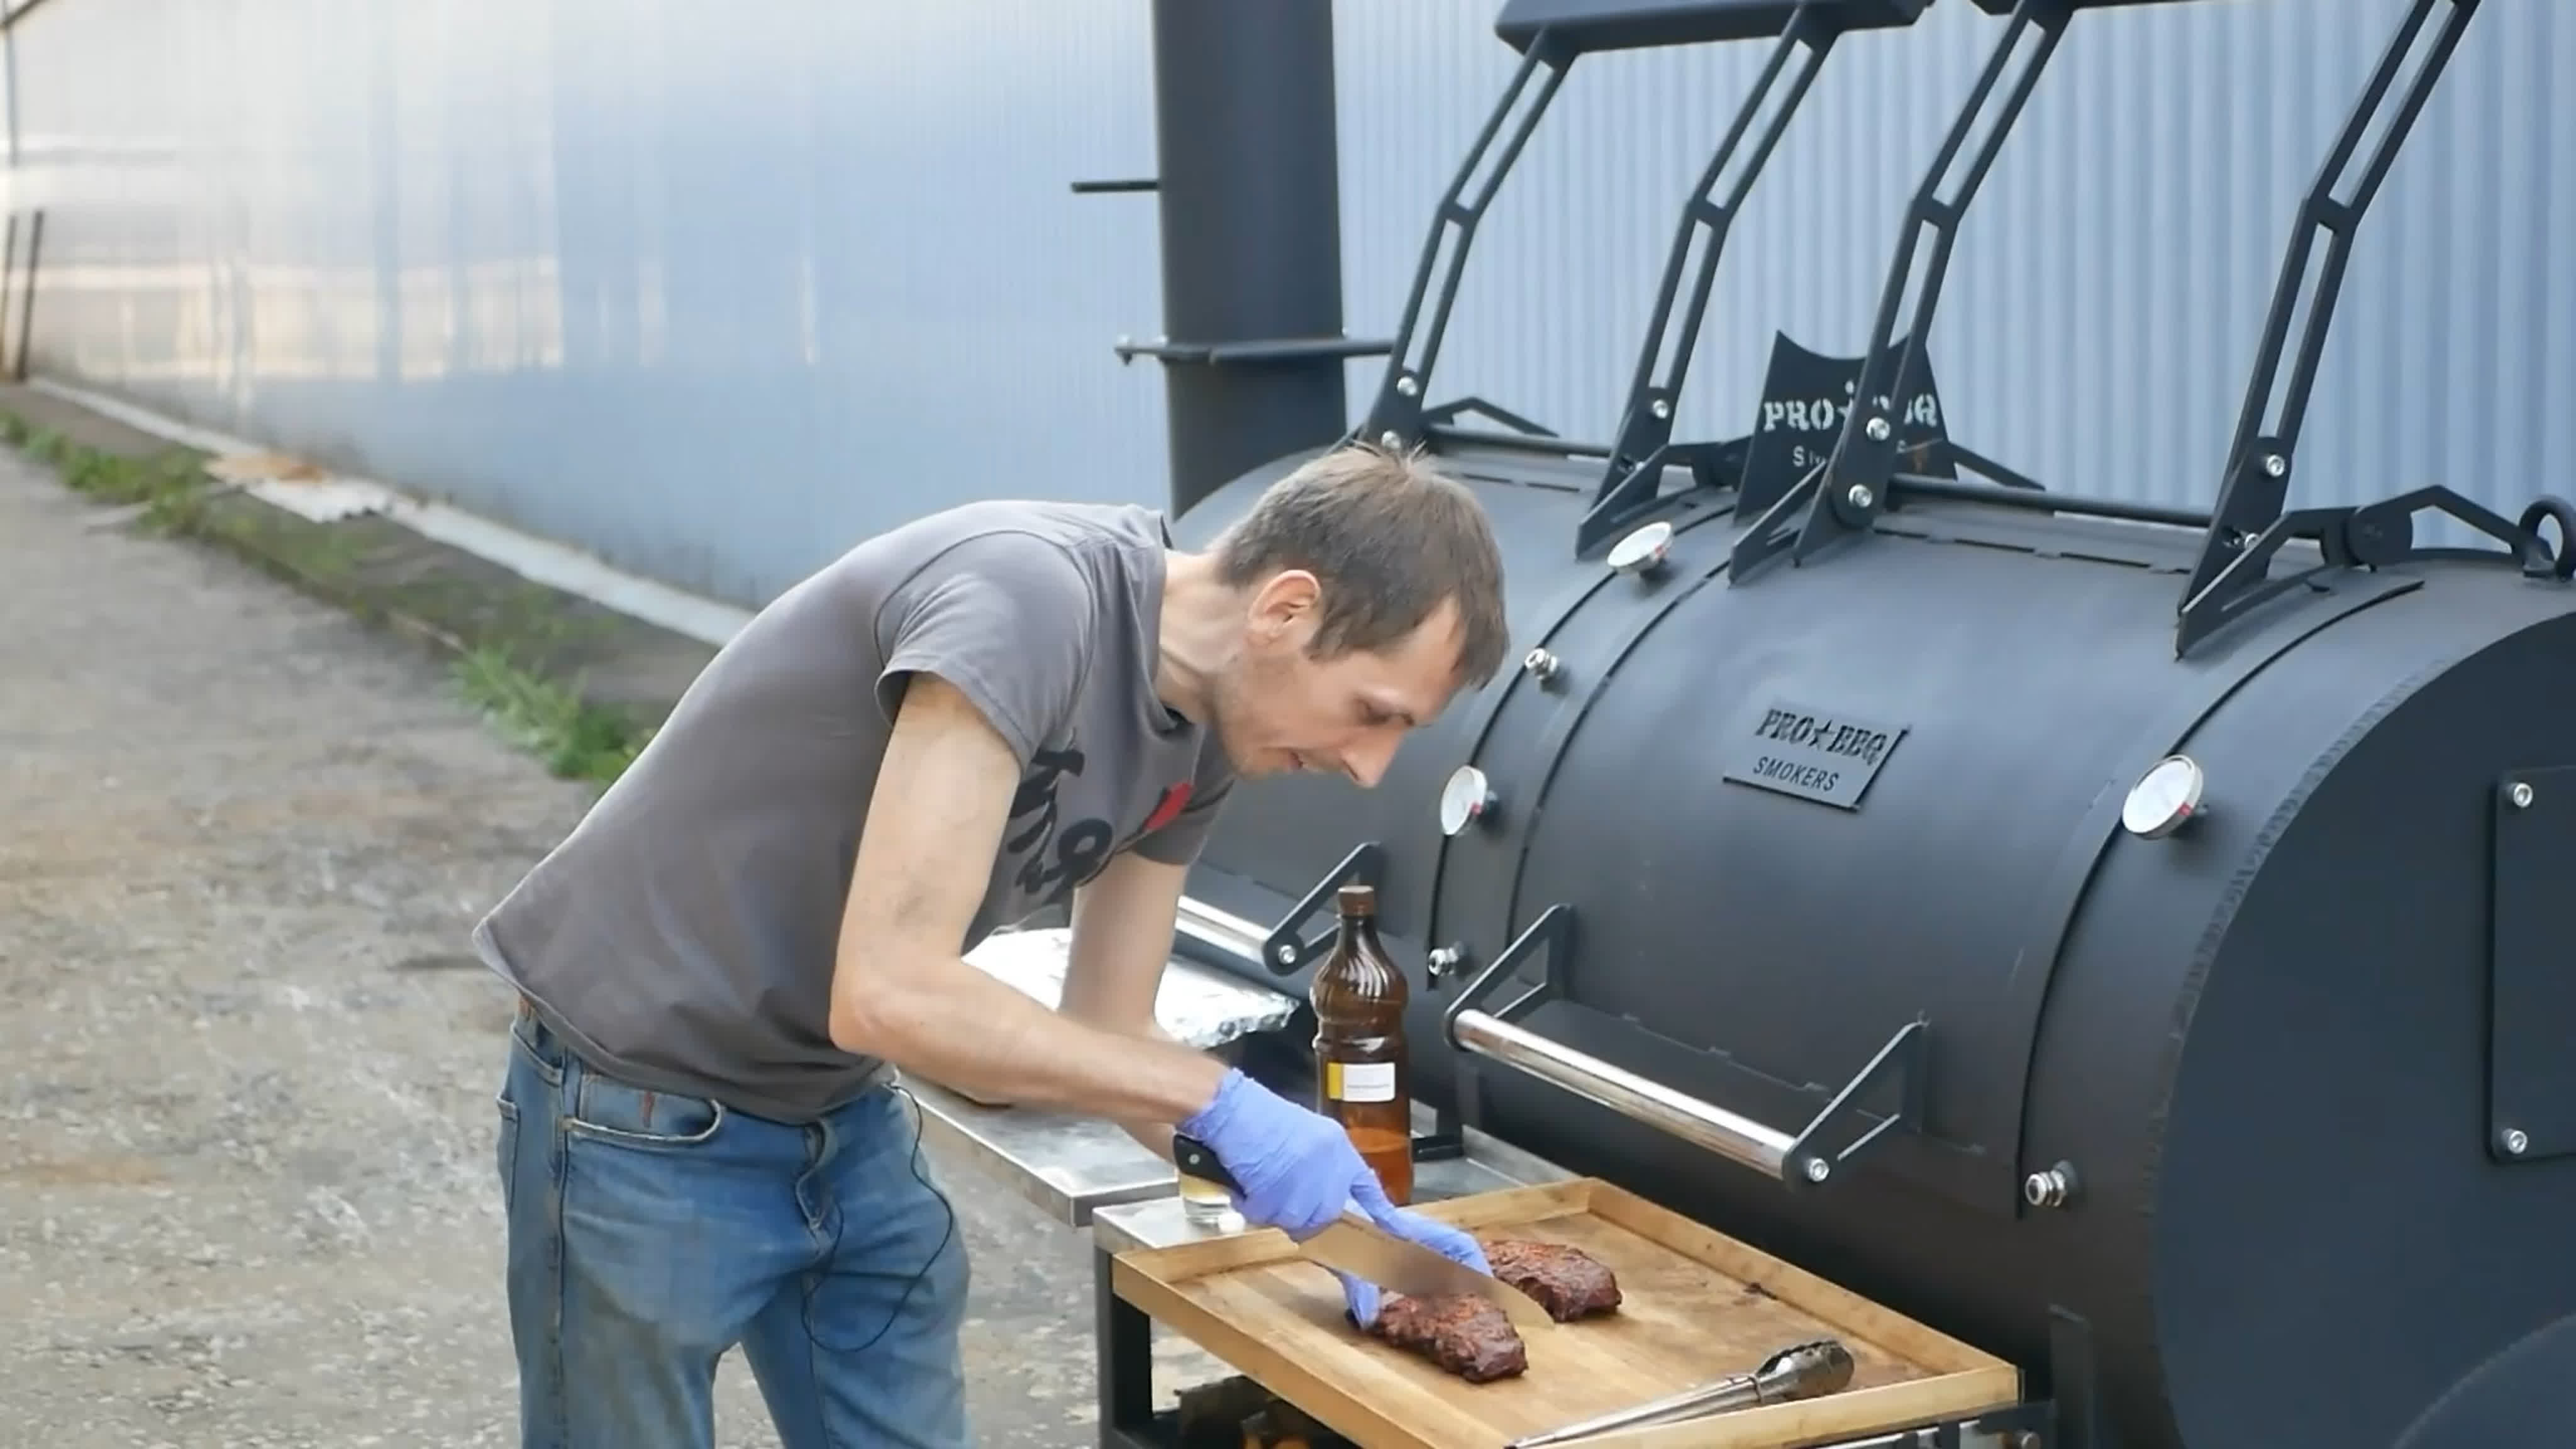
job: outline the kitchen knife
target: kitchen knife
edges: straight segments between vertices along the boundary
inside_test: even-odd
[[[1538,1301],[1496,1278],[1414,1242],[1393,1235],[1356,1210],[1346,1209],[1341,1218],[1297,1245],[1302,1256],[1322,1266],[1340,1270],[1384,1290],[1416,1297],[1475,1296],[1494,1302],[1524,1334],[1558,1326]],[[1176,1170],[1240,1194],[1240,1185],[1204,1144],[1177,1132],[1172,1139]]]

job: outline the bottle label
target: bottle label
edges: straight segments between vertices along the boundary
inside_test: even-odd
[[[1396,1065],[1388,1062],[1370,1063],[1327,1062],[1325,1066],[1325,1095],[1332,1100],[1351,1102],[1386,1102],[1395,1099]]]

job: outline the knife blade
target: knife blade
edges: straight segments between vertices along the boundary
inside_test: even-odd
[[[1318,1265],[1348,1273],[1385,1291],[1420,1297],[1463,1295],[1482,1297],[1496,1304],[1524,1334],[1555,1328],[1556,1322],[1534,1298],[1490,1275],[1453,1260],[1430,1248],[1392,1234],[1358,1212],[1346,1209],[1341,1218],[1297,1245],[1300,1254]],[[1240,1185],[1203,1143],[1175,1132],[1173,1146],[1176,1170],[1239,1193]]]
[[[1486,1273],[1454,1261],[1428,1248],[1393,1235],[1359,1214],[1349,1212],[1299,1245],[1301,1255],[1323,1266],[1340,1270],[1387,1291],[1414,1297],[1475,1296],[1494,1302],[1524,1335],[1556,1327],[1555,1321],[1535,1299]]]

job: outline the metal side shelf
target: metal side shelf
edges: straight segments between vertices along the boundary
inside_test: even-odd
[[[1175,1177],[1170,1164],[1107,1121],[1019,1107],[983,1105],[942,1084],[909,1074],[903,1083],[921,1105],[925,1139],[967,1161],[1068,1226],[1085,1227],[1102,1206],[1175,1193]],[[1186,1045],[1224,1053],[1246,1036],[1273,1029],[1289,1020],[1300,1003],[1279,991],[1235,979],[1175,956],[1168,962],[1157,1000],[1157,1019],[1163,1030]],[[966,956],[969,962],[1051,1007],[1059,997],[1069,935],[1062,927],[995,935]]]

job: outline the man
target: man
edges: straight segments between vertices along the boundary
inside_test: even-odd
[[[1472,1238],[1393,1207],[1336,1125],[1159,1034],[1153,1012],[1186,871],[1237,775],[1308,769],[1375,785],[1405,733],[1493,674],[1505,651],[1500,559],[1479,505],[1419,459],[1358,446],[1329,452],[1280,481],[1206,553],[1173,552],[1158,514],[1139,508],[996,501],[949,510],[861,544],[774,602],[717,656],[626,775],[475,931],[479,951],[522,995],[498,1107],[511,1321],[519,1358],[523,1443],[553,1449],[701,1449],[711,1443],[711,1378],[721,1352],[740,1344],[787,1449],[966,1442],[958,1332],[969,1278],[953,1215],[921,1160],[918,1123],[890,1079],[905,1069],[984,1095],[1109,1118],[1165,1153],[1175,1126],[1204,1141],[1242,1183],[1245,1217],[1304,1237],[1354,1203],[1397,1232],[1484,1268]],[[1052,1012],[960,959],[993,929],[1058,904],[1071,907],[1071,953],[1061,1005]],[[1376,1290],[1344,1279],[1352,1311],[1367,1320]]]

